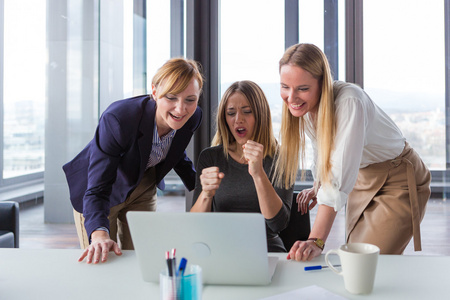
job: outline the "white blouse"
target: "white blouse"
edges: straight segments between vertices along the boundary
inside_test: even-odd
[[[357,179],[359,169],[374,163],[383,162],[396,157],[402,153],[405,145],[405,139],[400,130],[385,112],[380,109],[360,87],[354,84],[337,81],[333,83],[336,108],[336,127],[335,148],[332,154],[332,173],[331,186],[321,186],[317,194],[318,204],[323,204],[332,207],[337,211],[344,207]],[[306,133],[312,141],[314,152],[314,162],[317,158],[317,143],[314,126],[308,113],[305,118],[306,124]],[[316,176],[315,164],[311,168],[315,180]]]

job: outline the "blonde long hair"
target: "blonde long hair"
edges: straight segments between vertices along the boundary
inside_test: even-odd
[[[234,82],[225,92],[220,102],[216,118],[216,132],[211,145],[213,146],[222,145],[224,150],[225,156],[228,156],[228,151],[229,147],[235,140],[226,122],[226,109],[228,100],[233,94],[238,93],[242,94],[247,99],[249,103],[255,118],[255,123],[253,135],[251,139],[256,142],[262,144],[264,147],[264,157],[268,156],[273,157],[276,152],[277,143],[272,128],[272,122],[269,104],[262,89],[255,83],[248,80]]]
[[[317,46],[310,44],[298,44],[290,47],[286,50],[279,63],[279,69],[285,65],[297,66],[310,73],[314,78],[318,80],[321,87],[321,95],[319,101],[317,119],[315,123],[318,153],[316,165],[316,170],[317,178],[321,185],[331,184],[331,155],[334,148],[335,130],[335,107],[333,91],[333,80],[328,61],[325,55]],[[282,120],[280,133],[281,143],[275,169],[277,175],[274,179],[276,185],[280,187],[288,187],[294,184],[298,170],[299,164],[301,160],[302,177],[304,176],[305,144],[305,122],[304,117],[294,117],[290,112],[287,104],[283,102]]]

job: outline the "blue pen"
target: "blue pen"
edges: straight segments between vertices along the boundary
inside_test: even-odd
[[[324,268],[329,268],[329,266],[325,266],[318,265],[314,266],[310,266],[304,267],[304,271],[319,270],[323,269]],[[339,267],[342,265],[334,265],[334,267]]]
[[[184,258],[181,258],[178,270],[177,271],[177,276],[183,276],[184,274],[185,269],[186,267],[187,261],[188,260],[183,257]]]

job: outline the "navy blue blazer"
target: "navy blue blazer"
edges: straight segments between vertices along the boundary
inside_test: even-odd
[[[148,94],[114,102],[105,110],[100,119],[94,137],[89,143],[74,159],[63,166],[69,187],[72,206],[85,217],[85,227],[89,237],[94,230],[100,227],[109,228],[108,216],[111,207],[123,203],[141,181],[151,152],[156,108],[156,103]],[[202,111],[198,106],[196,111],[181,129],[177,130],[168,153],[166,159],[156,165],[156,180],[158,188],[164,189],[164,177],[173,168],[180,177],[188,190],[193,190],[195,186],[195,169],[192,162],[186,155],[185,150],[193,134],[200,124],[202,117]]]

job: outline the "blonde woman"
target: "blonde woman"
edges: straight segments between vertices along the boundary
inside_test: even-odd
[[[303,161],[305,148],[305,134],[311,138],[314,151],[314,164],[312,168],[314,179],[314,187],[302,191],[297,198],[299,210],[304,212],[318,204],[318,211],[308,241],[297,241],[289,251],[288,258],[300,261],[310,260],[321,253],[335,218],[337,212],[346,206],[346,242],[365,242],[377,245],[383,254],[401,254],[413,236],[415,250],[421,250],[420,233],[420,223],[424,216],[426,204],[430,195],[430,173],[418,155],[409,145],[396,125],[370,98],[361,88],[353,84],[337,81],[333,82],[327,58],[319,48],[310,44],[298,44],[288,48],[279,63],[280,77],[280,94],[284,101],[283,108],[280,155],[277,161],[277,170],[285,170],[285,175],[276,177],[276,184],[284,187],[295,182],[299,160]]]
[[[261,88],[252,81],[239,81],[234,83],[226,90],[219,105],[216,124],[217,130],[211,147],[202,151],[198,159],[197,168],[197,179],[194,194],[194,202],[191,212],[257,212],[262,214],[266,221],[267,244],[269,252],[287,252],[278,233],[286,227],[289,221],[290,210],[293,192],[292,185],[275,189],[272,185],[272,164],[277,148],[277,143],[272,131],[271,116],[268,102]]]
[[[202,113],[198,103],[203,83],[202,75],[196,62],[182,58],[175,58],[166,62],[157,72],[153,78],[151,95],[143,95],[114,102],[103,112],[93,139],[72,161],[63,166],[70,189],[70,196],[74,210],[75,222],[81,246],[84,250],[79,260],[86,258],[87,263],[98,263],[107,261],[109,251],[114,251],[116,255],[121,255],[121,249],[134,249],[127,223],[126,214],[129,210],[152,211],[156,210],[156,187],[164,190],[164,177],[173,168],[181,178],[188,189],[192,190],[195,185],[195,170],[191,161],[186,155],[185,150],[193,134],[201,123]]]

